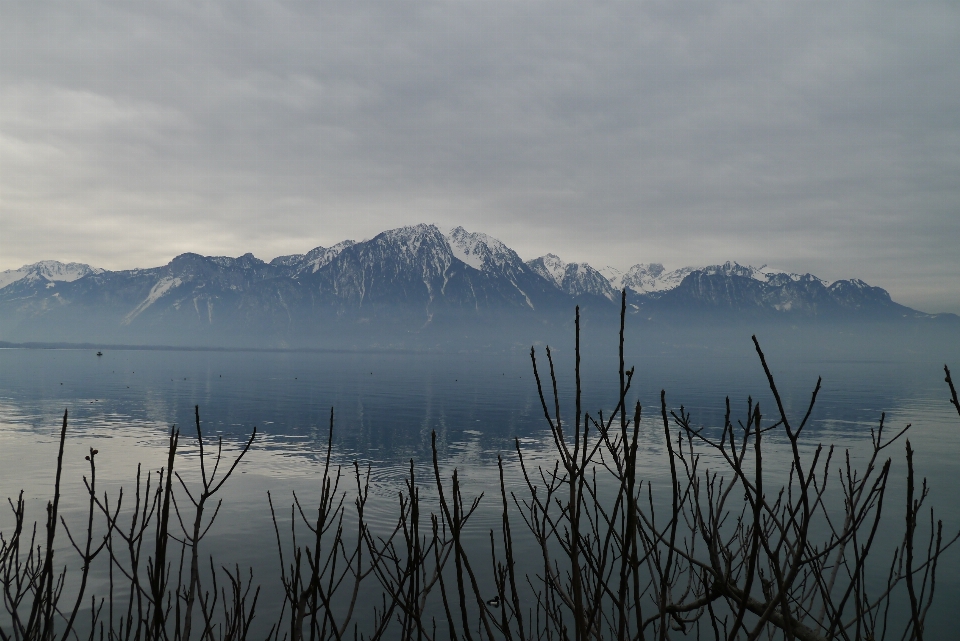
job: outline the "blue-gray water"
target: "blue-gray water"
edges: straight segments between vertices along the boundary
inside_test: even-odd
[[[335,408],[334,460],[347,465],[354,460],[371,463],[374,497],[367,508],[372,522],[386,528],[396,516],[397,495],[411,458],[421,467],[429,462],[431,431],[437,431],[443,469],[459,468],[468,496],[487,492],[489,509],[477,513],[472,534],[481,542],[497,521],[497,455],[508,460],[508,482],[518,485],[513,448],[515,437],[533,458],[550,458],[550,442],[526,350],[487,354],[163,351],[107,350],[101,358],[89,350],[0,349],[0,485],[6,498],[24,488],[30,519],[39,519],[52,489],[58,430],[64,407],[71,411],[64,479],[66,521],[80,525],[86,448],[97,447],[101,488],[115,493],[121,485],[131,489],[138,462],[155,470],[163,466],[167,434],[174,423],[184,429],[184,462],[178,464],[188,479],[198,471],[191,466],[194,405],[199,405],[205,435],[223,435],[230,455],[255,425],[259,436],[236,476],[223,488],[224,508],[203,547],[222,563],[254,567],[257,581],[266,586],[259,609],[264,620],[279,602],[278,559],[265,496],[269,490],[286,515],[294,489],[309,506],[320,490],[317,481],[325,452],[330,408]],[[956,498],[960,456],[960,419],[947,401],[942,355],[935,349],[880,359],[874,354],[833,356],[829,349],[771,349],[767,355],[790,415],[800,419],[819,374],[824,385],[805,440],[852,448],[858,461],[883,411],[891,431],[910,423],[918,470],[931,480],[931,502],[949,530],[960,528],[960,502]],[[776,410],[749,338],[722,352],[692,349],[628,350],[626,363],[637,367],[632,396],[644,404],[644,476],[656,480],[664,474],[658,393],[665,388],[671,409],[684,405],[696,423],[714,427],[723,421],[724,397],[728,395],[739,418],[749,395],[760,402],[766,417]],[[609,413],[617,399],[617,353],[608,345],[583,360],[584,409]],[[928,630],[944,630],[960,591],[960,554],[953,550],[942,564]],[[566,416],[571,415],[573,357],[568,345],[554,353]],[[903,471],[903,444],[890,448],[897,470]],[[891,487],[897,511],[902,501],[902,482]],[[10,526],[9,514],[0,515],[0,531]],[[541,348],[537,353],[544,377],[547,362]]]

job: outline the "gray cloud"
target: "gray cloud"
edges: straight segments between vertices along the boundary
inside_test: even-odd
[[[116,268],[162,264],[181,251],[235,255],[248,251],[267,258],[419,221],[457,224],[494,234],[529,258],[548,252],[598,265],[659,261],[671,266],[732,260],[814,272],[825,278],[858,277],[889,289],[896,299],[927,311],[960,311],[960,73],[960,8],[945,4],[778,2],[726,3],[403,2],[291,4],[7,4],[0,28],[0,270],[51,257]]]

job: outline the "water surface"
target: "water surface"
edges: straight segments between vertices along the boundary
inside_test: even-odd
[[[121,486],[131,489],[138,465],[154,471],[165,465],[165,449],[171,425],[183,429],[181,469],[186,479],[197,478],[194,406],[199,404],[204,435],[212,439],[222,437],[230,460],[256,425],[258,437],[248,455],[222,493],[225,506],[203,547],[223,562],[253,567],[259,582],[275,587],[279,561],[265,495],[270,491],[286,520],[293,490],[310,506],[317,499],[332,409],[335,417],[332,456],[335,463],[370,465],[374,498],[367,509],[372,523],[386,530],[396,518],[398,494],[412,458],[430,496],[431,434],[436,433],[444,475],[457,468],[470,497],[487,493],[470,534],[480,543],[499,519],[497,457],[504,456],[510,488],[522,489],[514,450],[517,439],[532,461],[552,461],[552,447],[526,349],[486,354],[106,350],[100,358],[91,350],[4,349],[0,351],[0,481],[7,497],[23,489],[31,518],[38,519],[52,490],[58,432],[64,409],[70,414],[64,469],[64,510],[68,522],[80,524],[87,449],[97,447],[99,486],[115,496]],[[960,461],[960,419],[948,402],[941,360],[935,352],[887,358],[833,358],[822,350],[772,350],[767,354],[788,414],[800,420],[819,375],[824,384],[804,442],[812,448],[820,442],[851,449],[860,462],[882,412],[891,431],[910,423],[918,469],[932,481],[931,501],[950,530],[960,527],[960,505],[955,497]],[[690,411],[693,422],[710,430],[722,423],[726,396],[740,419],[750,398],[760,402],[765,417],[774,417],[775,405],[751,342],[744,339],[742,349],[686,351],[627,349],[627,364],[637,366],[631,398],[644,405],[642,476],[657,482],[665,472],[659,393],[665,388],[669,409]],[[617,402],[617,351],[609,345],[583,357],[584,410],[608,415]],[[947,624],[950,601],[960,595],[960,555],[951,552],[942,567],[930,629]],[[568,346],[554,352],[563,419],[572,418],[573,355]],[[270,589],[262,596],[262,614],[279,605],[279,590]],[[902,443],[890,448],[896,471],[903,469]],[[543,380],[550,380],[542,348],[537,354]],[[771,465],[787,461],[782,450],[771,454]],[[903,483],[893,483],[894,503],[899,504]],[[0,515],[0,529],[9,527],[9,514]],[[784,440],[771,432],[772,445]]]

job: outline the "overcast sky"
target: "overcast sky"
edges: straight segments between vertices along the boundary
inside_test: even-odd
[[[181,252],[270,258],[418,222],[458,225],[498,237],[528,259],[553,251],[564,259],[625,268],[639,262],[663,262],[668,268],[730,260],[816,274],[827,279],[858,277],[887,289],[900,302],[928,311],[960,311],[960,5],[953,3],[813,2],[409,2],[217,3],[210,2],[104,3],[4,3],[0,8],[0,271],[45,259],[83,262],[110,269],[159,266]]]

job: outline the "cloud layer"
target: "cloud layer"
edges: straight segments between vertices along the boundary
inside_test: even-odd
[[[499,237],[527,259],[552,251],[567,259],[621,267],[655,260],[671,266],[735,260],[834,277],[857,277],[887,288],[898,301],[932,312],[960,310],[960,9],[949,4],[778,2],[697,3],[435,2],[324,2],[308,6],[275,3],[23,4],[6,6],[0,28],[0,270],[43,259],[76,260],[108,268],[156,265],[181,252],[273,257],[420,221],[462,225]]]

